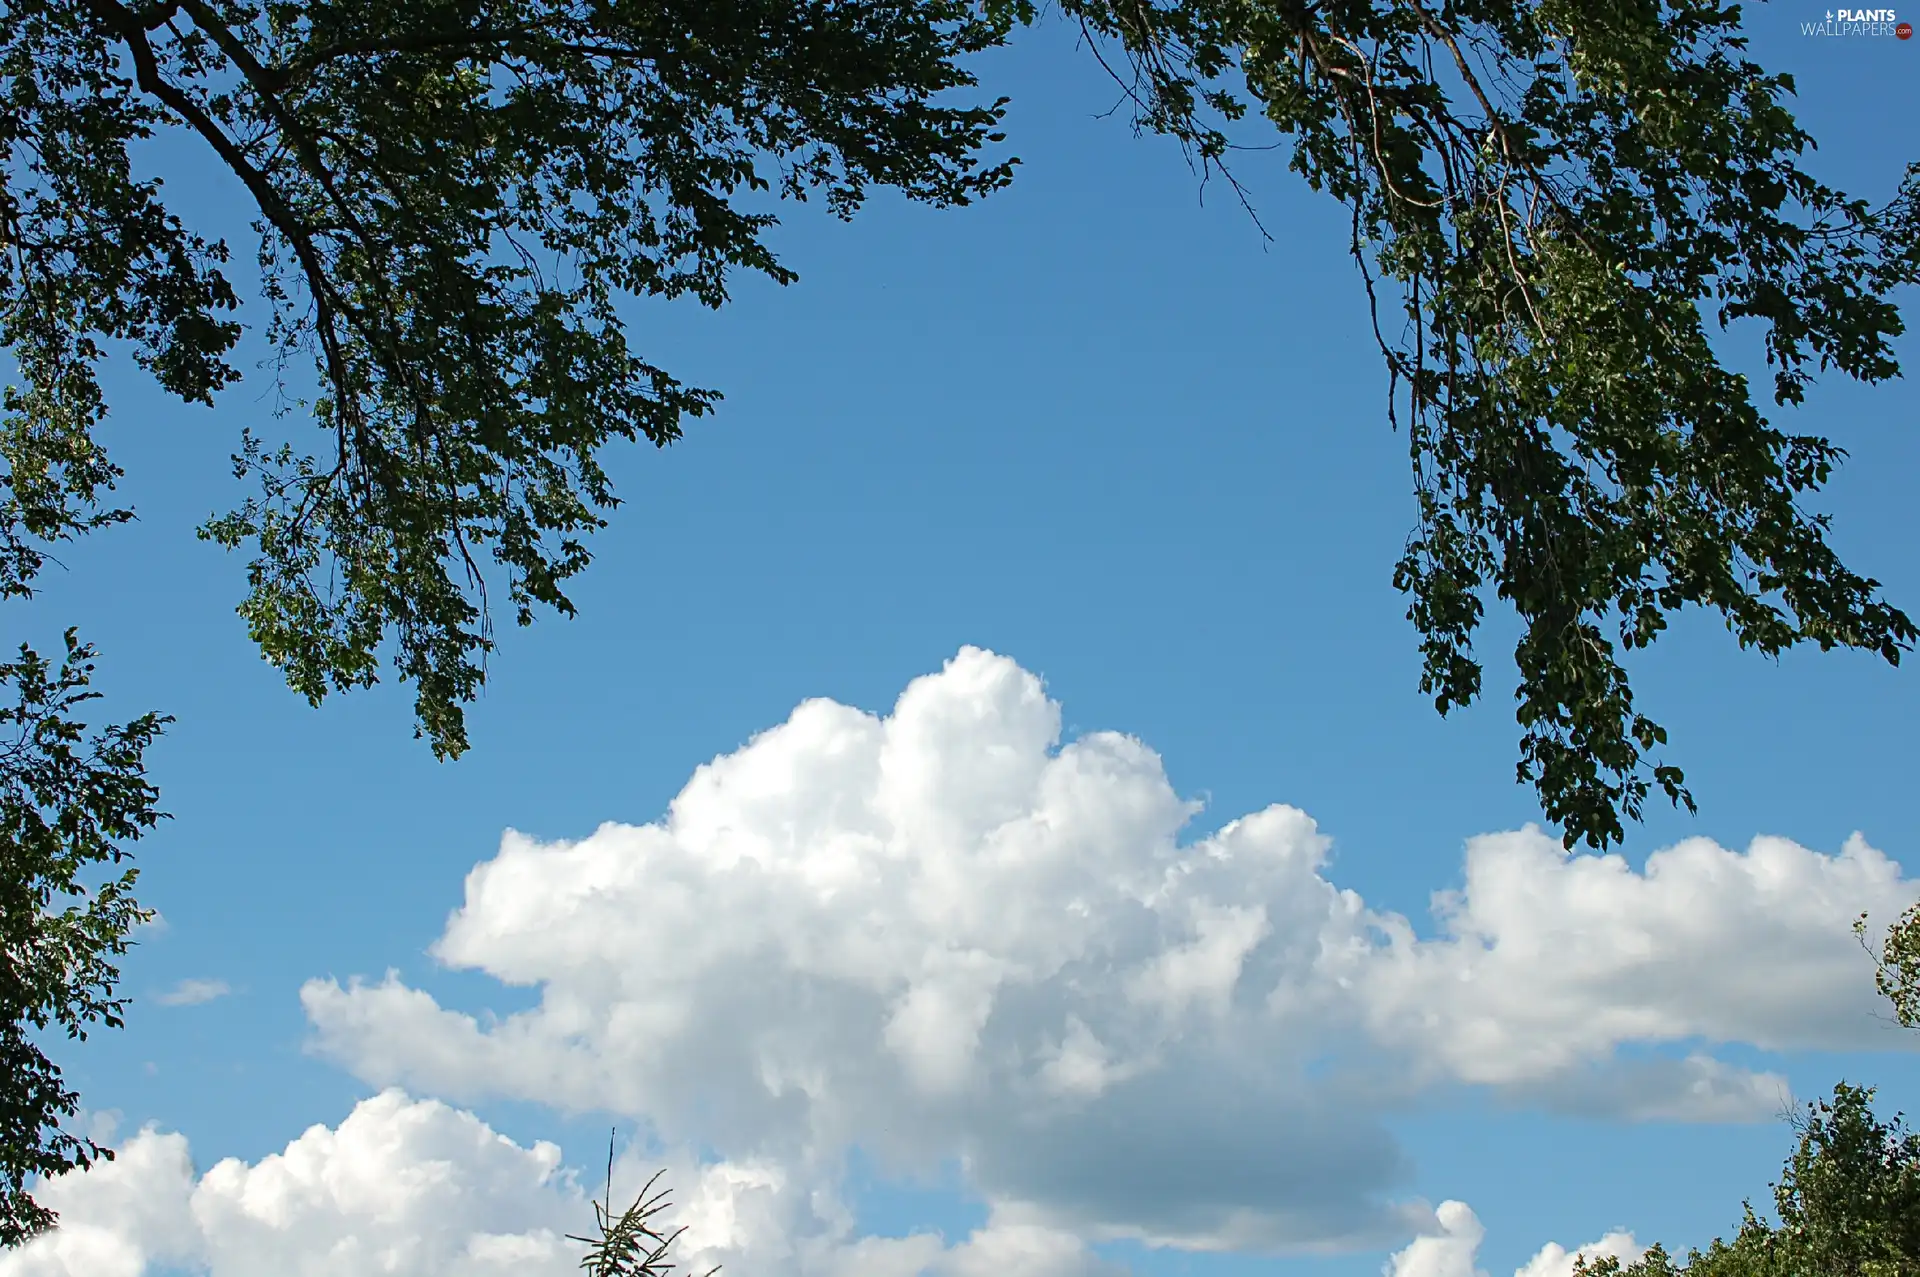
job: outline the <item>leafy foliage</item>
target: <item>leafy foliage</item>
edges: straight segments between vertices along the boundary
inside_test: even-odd
[[[94,652],[69,631],[58,668],[24,645],[17,661],[0,665],[0,683],[12,689],[13,700],[0,714],[0,917],[0,1245],[14,1245],[53,1222],[51,1214],[26,1193],[26,1178],[56,1174],[112,1153],[60,1128],[60,1119],[77,1113],[78,1099],[35,1039],[50,1028],[81,1040],[94,1023],[119,1028],[126,999],[114,996],[118,959],[128,951],[132,928],[153,916],[132,897],[138,870],[124,864],[129,844],[161,820],[143,765],[144,752],[169,720],[152,714],[91,734],[72,714],[99,694],[89,690]]]
[[[317,452],[247,434],[235,468],[262,481],[261,495],[203,528],[204,537],[252,552],[243,616],[266,657],[310,700],[377,680],[385,643],[401,678],[415,683],[419,727],[443,756],[466,747],[462,705],[479,690],[491,637],[486,581],[498,573],[521,624],[540,606],[571,613],[566,584],[590,559],[583,539],[618,502],[599,457],[610,440],[669,442],[715,401],[631,350],[614,303],[628,293],[722,304],[734,269],[793,279],[765,243],[764,193],[818,194],[845,217],[878,185],[933,204],[962,204],[1007,182],[1011,163],[981,164],[1002,107],[945,103],[974,82],[958,60],[1001,40],[1008,26],[959,0],[342,0],[319,5],[277,0],[7,0],[0,49],[7,85],[0,340],[15,353],[26,389],[10,397],[0,451],[11,467],[7,528],[18,578],[38,568],[31,539],[65,536],[122,513],[92,514],[91,500],[118,475],[91,436],[105,409],[95,371],[106,341],[126,342],[169,391],[199,401],[234,379],[235,292],[222,272],[227,246],[198,238],[166,209],[159,180],[136,176],[130,148],[163,129],[197,137],[235,177],[259,213],[259,258],[278,359],[312,358],[323,393],[307,408],[328,441]]]
[[[1732,1242],[1717,1240],[1679,1266],[1657,1245],[1638,1262],[1623,1266],[1614,1259],[1578,1263],[1574,1271],[1593,1277],[1746,1277],[1907,1277],[1920,1270],[1920,1137],[1905,1129],[1900,1115],[1882,1122],[1872,1110],[1873,1089],[1840,1083],[1830,1100],[1810,1105],[1797,1125],[1799,1140],[1774,1191],[1779,1224],[1762,1222],[1749,1206]]]
[[[1907,909],[1889,928],[1878,953],[1869,952],[1875,959],[1877,989],[1893,1006],[1897,1023],[1906,1028],[1920,1028],[1920,904]],[[1869,915],[1863,913],[1854,924],[1855,932],[1865,948]]]
[[[329,0],[5,0],[0,333],[24,380],[6,399],[0,588],[31,580],[46,544],[127,515],[97,502],[119,474],[93,437],[105,408],[94,368],[122,343],[175,395],[204,401],[232,380],[237,329],[227,247],[185,227],[131,160],[135,144],[164,130],[197,140],[229,170],[257,214],[269,337],[282,367],[313,361],[319,447],[248,432],[234,462],[261,490],[202,534],[250,557],[243,615],[266,657],[310,700],[379,679],[385,662],[415,686],[419,728],[441,755],[458,755],[492,644],[490,580],[523,624],[542,608],[570,614],[569,586],[616,497],[601,458],[615,441],[669,442],[716,401],[630,348],[616,304],[628,294],[723,303],[735,270],[792,279],[765,242],[771,195],[818,195],[845,217],[878,185],[933,204],[964,204],[1006,183],[1013,162],[985,163],[1003,104],[955,102],[976,85],[963,61],[1040,16],[1030,0]],[[1917,637],[1914,622],[1833,552],[1826,517],[1804,509],[1845,454],[1833,441],[1776,424],[1826,368],[1873,383],[1898,375],[1896,290],[1920,277],[1920,169],[1878,207],[1822,184],[1801,164],[1812,141],[1786,107],[1793,83],[1748,59],[1739,8],[1712,0],[1365,0],[1061,0],[1132,95],[1138,125],[1174,136],[1213,174],[1257,117],[1292,143],[1292,168],[1345,206],[1390,380],[1389,417],[1408,434],[1418,518],[1394,576],[1422,639],[1422,686],[1443,714],[1480,696],[1485,673],[1474,643],[1491,598],[1517,612],[1519,773],[1572,846],[1617,843],[1655,791],[1691,807],[1683,772],[1663,756],[1666,730],[1636,703],[1625,662],[1688,607],[1717,612],[1741,645],[1774,655],[1801,643],[1862,649],[1896,663]],[[1768,410],[1723,359],[1716,332],[1747,319],[1773,367]]]
[[[1472,644],[1491,594],[1518,612],[1519,780],[1532,784],[1569,845],[1617,843],[1653,788],[1692,808],[1681,770],[1657,756],[1667,732],[1636,705],[1622,655],[1652,643],[1681,608],[1716,610],[1741,645],[1772,655],[1800,643],[1866,649],[1895,664],[1916,639],[1915,623],[1834,554],[1826,519],[1801,508],[1845,454],[1829,440],[1775,425],[1720,356],[1713,329],[1754,320],[1773,371],[1773,405],[1795,407],[1821,369],[1876,383],[1899,374],[1892,342],[1904,329],[1891,292],[1920,278],[1920,165],[1909,168],[1896,196],[1879,208],[1823,185],[1800,166],[1812,141],[1785,106],[1794,84],[1747,59],[1739,7],[1714,0],[1385,0],[1325,5],[1294,0],[1062,0],[1131,96],[1137,126],[1176,137],[1203,170],[1238,184],[1224,164],[1255,116],[1291,141],[1291,168],[1345,205],[1390,379],[1389,416],[1408,433],[1419,521],[1394,575],[1423,641],[1423,687],[1443,714],[1480,694],[1483,670]],[[1405,328],[1390,325],[1388,285],[1398,291]]]

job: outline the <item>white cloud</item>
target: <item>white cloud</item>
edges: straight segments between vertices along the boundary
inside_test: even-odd
[[[1516,1273],[1516,1277],[1574,1277],[1576,1260],[1584,1257],[1589,1263],[1602,1258],[1617,1258],[1624,1264],[1632,1264],[1646,1252],[1628,1231],[1614,1231],[1571,1252],[1557,1244],[1549,1243]]]
[[[210,1169],[195,1188],[192,1207],[216,1274],[246,1270],[334,1276],[370,1272],[405,1273],[559,1271],[567,1258],[563,1226],[580,1221],[571,1187],[557,1176],[560,1149],[545,1142],[524,1149],[489,1129],[475,1117],[433,1101],[412,1101],[395,1090],[362,1102],[338,1129],[313,1126],[283,1151],[252,1165],[228,1158]]]
[[[1445,1201],[1435,1211],[1436,1231],[1417,1237],[1403,1249],[1393,1254],[1384,1268],[1386,1277],[1487,1277],[1476,1264],[1478,1249],[1486,1234],[1483,1225],[1465,1202]],[[1609,1256],[1631,1264],[1645,1252],[1630,1233],[1615,1230],[1600,1239],[1569,1251],[1557,1244],[1549,1243],[1515,1273],[1515,1277],[1573,1277],[1576,1259],[1584,1256],[1589,1262]]]
[[[549,1143],[523,1149],[491,1131],[473,1115],[391,1091],[360,1103],[336,1130],[315,1125],[278,1153],[251,1164],[228,1158],[196,1177],[185,1136],[145,1129],[126,1142],[114,1161],[46,1183],[36,1194],[62,1217],[57,1230],[0,1259],[0,1277],[136,1277],[152,1265],[188,1267],[225,1277],[271,1272],[297,1277],[355,1277],[383,1273],[423,1277],[479,1277],[493,1273],[557,1277],[577,1270],[577,1256],[562,1239],[569,1226],[582,1232],[584,1200],[570,1178],[557,1173],[559,1150]]]
[[[1617,857],[1571,856],[1535,829],[1473,839],[1459,890],[1436,897],[1437,934],[1425,937],[1322,876],[1329,842],[1302,811],[1271,806],[1183,847],[1179,836],[1198,808],[1172,791],[1157,756],[1137,739],[1099,732],[1058,747],[1060,713],[1035,678],[1005,658],[966,648],[938,674],[914,681],[885,718],[820,699],[694,775],[660,823],[603,826],[580,842],[542,843],[514,832],[476,869],[434,952],[444,963],[541,989],[538,1007],[496,1020],[447,1009],[402,981],[311,981],[301,992],[320,1049],[375,1085],[401,1084],[462,1100],[505,1097],[641,1116],[662,1134],[821,1184],[855,1144],[897,1171],[958,1160],[998,1216],[1067,1235],[1210,1248],[1387,1245],[1435,1216],[1394,1196],[1408,1169],[1378,1114],[1436,1084],[1481,1084],[1514,1101],[1609,1117],[1738,1121],[1773,1116],[1784,1084],[1712,1056],[1721,1041],[1769,1047],[1887,1045],[1849,920],[1864,907],[1892,913],[1916,894],[1894,863],[1855,837],[1835,856],[1764,837],[1741,853],[1699,839],[1654,854],[1638,873]],[[867,1257],[877,1273],[906,1262],[908,1250],[877,1248]]]
[[[154,1000],[161,1006],[176,1007],[200,1005],[228,995],[233,991],[226,981],[218,979],[188,978],[181,981],[171,989],[157,996]]]
[[[1391,948],[1361,953],[1357,977],[1370,1025],[1379,1041],[1416,1044],[1462,1080],[1499,1084],[1535,1080],[1607,1055],[1616,1045],[1705,1039],[1774,1048],[1871,1045],[1885,1030],[1872,1016],[1873,993],[1862,954],[1846,927],[1858,910],[1913,900],[1914,884],[1902,880],[1899,867],[1855,835],[1836,856],[1819,855],[1781,838],[1760,837],[1742,854],[1698,838],[1655,853],[1637,873],[1619,855],[1567,857],[1556,841],[1530,830],[1475,838],[1468,843],[1465,889],[1435,898],[1444,936],[1418,943],[1402,935]]]
[[[560,1168],[560,1149],[546,1142],[523,1148],[466,1112],[390,1090],[360,1103],[338,1128],[312,1127],[279,1152],[251,1164],[228,1158],[196,1177],[185,1136],[144,1129],[121,1147],[115,1160],[46,1183],[37,1195],[62,1215],[58,1229],[0,1257],[0,1277],[139,1277],[162,1265],[223,1277],[252,1277],[267,1272],[295,1277],[561,1277],[578,1272],[582,1247],[566,1236],[591,1232],[592,1211],[575,1175]],[[935,1235],[855,1238],[851,1215],[832,1194],[767,1163],[696,1164],[684,1151],[669,1154],[661,1182],[674,1202],[656,1223],[687,1229],[672,1253],[683,1271],[696,1274],[748,1257],[751,1271],[795,1271],[808,1277],[1093,1277],[1103,1268],[1078,1237],[1003,1213],[953,1247]],[[644,1159],[627,1154],[615,1166],[616,1207],[645,1182]]]
[[[114,1160],[97,1162],[86,1172],[68,1174],[34,1189],[36,1200],[60,1214],[61,1227],[20,1248],[0,1252],[0,1277],[139,1277],[150,1263],[191,1264],[201,1252],[190,1209],[193,1172],[185,1136],[142,1131],[118,1149]]]
[[[1385,1269],[1387,1277],[1485,1277],[1475,1265],[1478,1249],[1485,1236],[1484,1227],[1471,1209],[1462,1201],[1445,1201],[1435,1210],[1436,1231],[1418,1236],[1403,1249],[1391,1256]]]
[[[145,1277],[159,1267],[230,1277],[270,1272],[295,1277],[552,1277],[577,1273],[582,1247],[566,1235],[591,1232],[592,1209],[577,1174],[562,1167],[560,1149],[546,1142],[521,1147],[469,1113],[390,1089],[360,1103],[336,1129],[316,1125],[256,1164],[229,1158],[196,1176],[185,1136],[145,1128],[120,1147],[117,1158],[42,1185],[39,1197],[62,1214],[58,1229],[0,1257],[0,1277]],[[934,1232],[891,1237],[857,1235],[852,1214],[829,1186],[770,1162],[698,1163],[683,1149],[655,1157],[627,1150],[612,1169],[616,1208],[640,1193],[653,1166],[673,1200],[654,1222],[665,1231],[685,1226],[672,1255],[682,1273],[703,1274],[718,1264],[735,1273],[791,1272],[800,1277],[1123,1277],[1125,1270],[1099,1258],[1082,1237],[1017,1204],[995,1207],[985,1224],[953,1245]],[[1432,1230],[1389,1259],[1387,1277],[1484,1277],[1473,1265],[1484,1230],[1464,1203],[1445,1202],[1428,1222]],[[1543,1248],[1515,1277],[1571,1277],[1573,1254],[1639,1256],[1632,1236],[1615,1232],[1572,1253],[1554,1244]]]

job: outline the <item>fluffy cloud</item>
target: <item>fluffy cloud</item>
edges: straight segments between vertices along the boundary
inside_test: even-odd
[[[356,1277],[380,1273],[458,1277],[513,1273],[539,1277],[576,1271],[577,1259],[562,1239],[569,1226],[577,1232],[587,1207],[569,1177],[558,1174],[559,1151],[550,1143],[522,1149],[466,1113],[390,1091],[363,1102],[335,1129],[317,1125],[255,1165],[228,1158],[196,1177],[185,1136],[144,1129],[120,1148],[115,1161],[54,1180],[37,1194],[63,1218],[59,1229],[0,1259],[0,1277],[136,1277],[151,1265],[205,1268],[218,1277],[271,1271],[297,1277]]]
[[[566,1234],[590,1232],[591,1204],[551,1143],[520,1147],[470,1113],[389,1090],[360,1103],[338,1127],[313,1126],[279,1152],[252,1164],[228,1158],[197,1177],[185,1136],[145,1128],[120,1147],[116,1159],[43,1185],[39,1195],[63,1216],[59,1229],[0,1256],[0,1277],[143,1277],[161,1267],[227,1277],[273,1272],[295,1277],[561,1277],[578,1271],[581,1249]],[[658,1158],[673,1204],[654,1222],[667,1230],[685,1227],[673,1253],[682,1272],[703,1273],[716,1265],[813,1277],[1122,1277],[1124,1271],[1100,1259],[1081,1238],[1019,1206],[998,1206],[984,1225],[954,1245],[932,1232],[900,1237],[857,1236],[852,1215],[832,1190],[766,1162],[700,1163],[678,1149]],[[1473,1264],[1485,1230],[1467,1205],[1449,1200],[1435,1212],[1429,1231],[1390,1258],[1387,1277],[1485,1277]],[[1633,1237],[1617,1232],[1572,1252],[1551,1244],[1541,1250],[1515,1277],[1571,1277],[1574,1255],[1638,1257]],[[617,1192],[639,1192],[652,1161],[629,1150],[612,1169]]]
[[[97,1162],[87,1172],[70,1174],[36,1188],[35,1198],[61,1215],[62,1227],[17,1250],[0,1251],[0,1277],[140,1277],[150,1263],[191,1264],[201,1252],[190,1209],[193,1174],[186,1138],[180,1135],[143,1131],[118,1149],[114,1160]]]
[[[592,1208],[554,1144],[516,1145],[467,1112],[391,1090],[360,1103],[336,1129],[315,1125],[279,1152],[252,1164],[229,1158],[196,1177],[185,1136],[145,1129],[119,1148],[117,1158],[42,1186],[38,1196],[62,1215],[58,1229],[0,1257],[0,1277],[139,1277],[163,1265],[226,1277],[272,1273],[298,1277],[564,1277],[578,1272],[581,1247],[566,1234],[591,1232]],[[673,1254],[693,1274],[749,1256],[757,1268],[841,1277],[1096,1277],[1104,1266],[1072,1235],[1002,1211],[956,1246],[935,1235],[855,1238],[851,1213],[831,1194],[764,1163],[699,1163],[682,1150],[662,1158],[673,1203],[662,1219],[686,1229]],[[614,1169],[616,1190],[636,1191],[646,1178],[643,1159],[624,1154]]]
[[[1392,1200],[1407,1167],[1375,1115],[1431,1085],[1477,1083],[1519,1100],[1598,1116],[1739,1121],[1777,1113],[1785,1083],[1714,1058],[1712,1043],[1828,1047],[1874,1041],[1873,994],[1847,923],[1863,907],[1889,912],[1916,894],[1894,863],[1856,838],[1832,856],[1766,837],[1739,853],[1699,839],[1653,854],[1640,872],[1618,857],[1570,856],[1537,829],[1473,839],[1460,888],[1436,896],[1429,937],[1322,876],[1329,842],[1302,811],[1275,805],[1185,845],[1180,834],[1199,808],[1174,793],[1155,754],[1137,739],[1101,732],[1059,746],[1060,713],[1034,677],[1003,657],[966,648],[938,674],[914,681],[885,718],[820,699],[694,775],[660,823],[604,826],[580,842],[541,843],[512,832],[473,873],[435,951],[442,962],[542,990],[537,1008],[483,1023],[398,980],[309,983],[302,993],[318,1048],[376,1085],[403,1083],[455,1098],[512,1097],[642,1116],[665,1136],[823,1174],[854,1144],[899,1170],[960,1159],[985,1200],[1082,1235],[1204,1248],[1358,1245],[1404,1235],[1432,1212]]]
[[[1484,1237],[1484,1228],[1474,1212],[1462,1201],[1446,1201],[1435,1211],[1437,1231],[1418,1237],[1390,1258],[1385,1277],[1486,1277],[1476,1265],[1477,1251]],[[1629,1264],[1645,1253],[1629,1232],[1613,1232],[1596,1241],[1569,1251],[1557,1244],[1548,1244],[1515,1273],[1515,1277],[1573,1277],[1576,1259],[1583,1256],[1590,1261],[1613,1256]]]
[[[1898,866],[1854,836],[1835,857],[1817,854],[1783,839],[1760,837],[1742,854],[1698,838],[1653,854],[1640,874],[1617,855],[1567,857],[1556,843],[1531,830],[1476,838],[1468,844],[1465,889],[1435,898],[1442,938],[1417,942],[1402,921],[1388,920],[1392,943],[1358,953],[1360,1001],[1376,1040],[1416,1045],[1461,1080],[1498,1084],[1535,1082],[1608,1055],[1616,1045],[1705,1039],[1774,1049],[1868,1044],[1881,1035],[1858,947],[1846,932],[1850,917],[1870,906],[1881,912],[1915,897]],[[1714,1091],[1716,1071],[1706,1061],[1688,1073],[1694,1084]]]

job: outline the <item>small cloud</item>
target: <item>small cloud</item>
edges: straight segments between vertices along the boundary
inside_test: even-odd
[[[1435,1211],[1438,1232],[1426,1232],[1389,1258],[1384,1277],[1488,1277],[1475,1261],[1486,1231],[1473,1211],[1462,1201],[1445,1201]],[[1516,1270],[1513,1277],[1574,1277],[1578,1261],[1614,1258],[1627,1265],[1636,1262],[1645,1252],[1630,1232],[1616,1230],[1571,1252],[1557,1243],[1548,1243],[1522,1267]]]
[[[215,1000],[232,992],[230,987],[224,980],[191,978],[183,980],[168,992],[158,995],[156,1000],[160,1005],[172,1007],[199,1005]]]

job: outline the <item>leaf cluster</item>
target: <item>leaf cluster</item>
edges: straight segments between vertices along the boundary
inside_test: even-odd
[[[1491,597],[1517,612],[1518,774],[1572,846],[1614,844],[1654,790],[1692,808],[1682,771],[1659,756],[1667,731],[1637,706],[1624,662],[1687,607],[1716,611],[1741,645],[1772,656],[1800,643],[1866,650],[1896,664],[1917,637],[1914,622],[1833,552],[1826,518],[1803,508],[1845,454],[1829,440],[1776,425],[1722,356],[1717,330],[1753,320],[1771,367],[1773,408],[1799,405],[1814,374],[1829,368],[1870,383],[1899,374],[1892,342],[1904,325],[1890,294],[1920,277],[1920,166],[1877,208],[1820,183],[1801,164],[1812,142],[1785,105],[1793,82],[1748,60],[1739,6],[1699,0],[1062,0],[1133,101],[1137,127],[1177,137],[1202,171],[1238,184],[1228,163],[1254,118],[1277,130],[1306,183],[1344,203],[1390,382],[1389,416],[1407,431],[1419,520],[1393,576],[1422,639],[1422,687],[1443,714],[1478,697],[1484,672],[1473,643]]]
[[[49,1031],[84,1040],[91,1025],[120,1027],[126,999],[115,995],[119,958],[128,951],[132,929],[153,917],[132,896],[139,871],[126,863],[129,845],[163,819],[144,771],[143,754],[169,720],[154,713],[91,733],[74,712],[99,695],[89,689],[94,652],[69,630],[58,666],[23,645],[18,660],[0,665],[0,685],[10,689],[10,702],[0,708],[0,1246],[15,1245],[52,1223],[52,1215],[27,1193],[28,1178],[58,1174],[112,1153],[59,1127],[78,1111],[78,1097],[42,1049],[41,1037]]]
[[[1862,913],[1854,924],[1854,930],[1862,945],[1874,959],[1877,991],[1892,1005],[1898,1025],[1908,1028],[1920,1028],[1920,903],[1908,908],[1889,927],[1878,953],[1867,942],[1868,914]]]
[[[1705,1251],[1694,1251],[1679,1265],[1659,1245],[1628,1266],[1613,1258],[1576,1262],[1575,1273],[1593,1277],[1864,1277],[1909,1277],[1920,1272],[1920,1136],[1907,1130],[1900,1115],[1883,1122],[1872,1110],[1873,1089],[1840,1083],[1830,1099],[1809,1105],[1796,1124],[1799,1137],[1774,1190],[1778,1224],[1765,1223],[1748,1205],[1742,1225],[1731,1241],[1716,1239]]]
[[[115,71],[110,41],[69,6],[8,4],[0,5],[0,165],[0,344],[12,358],[22,384],[6,386],[0,406],[0,598],[27,597],[53,543],[132,516],[126,509],[100,509],[100,498],[121,474],[94,436],[108,409],[94,369],[113,345],[127,347],[165,390],[186,400],[204,402],[237,375],[223,358],[240,331],[228,316],[237,300],[221,269],[226,250],[190,232],[162,203],[161,181],[134,173],[129,147],[152,136],[161,114]]]
[[[617,303],[631,295],[724,303],[734,271],[792,280],[766,241],[771,198],[820,196],[844,218],[878,186],[936,205],[963,204],[1007,182],[1012,162],[984,163],[1003,104],[954,102],[975,84],[962,59],[1003,40],[1010,22],[958,0],[245,0],[7,0],[0,44],[10,98],[0,137],[8,178],[0,214],[13,274],[0,277],[0,332],[24,378],[0,443],[16,499],[4,514],[19,577],[31,576],[34,540],[85,530],[93,497],[117,475],[91,435],[104,409],[95,371],[109,341],[125,341],[175,394],[199,400],[234,378],[234,291],[222,272],[227,246],[200,240],[166,210],[159,181],[135,176],[133,146],[165,129],[212,152],[255,211],[271,347],[282,371],[310,360],[320,393],[300,409],[322,429],[320,447],[249,431],[234,464],[260,494],[203,527],[203,537],[251,555],[242,614],[263,653],[308,700],[376,681],[385,661],[415,687],[419,728],[442,756],[466,748],[463,706],[482,686],[491,637],[490,580],[524,625],[539,607],[571,614],[567,584],[589,561],[586,539],[618,502],[601,456],[610,441],[670,442],[718,396],[681,382],[631,348]]]

